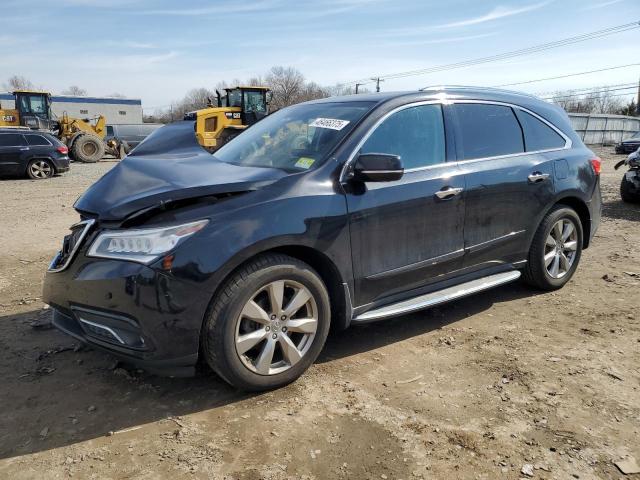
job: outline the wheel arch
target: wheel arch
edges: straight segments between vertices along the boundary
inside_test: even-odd
[[[215,278],[215,287],[212,292],[212,302],[224,286],[227,280],[246,264],[260,255],[275,253],[283,254],[297,259],[311,266],[320,276],[327,289],[331,305],[331,321],[332,329],[343,329],[349,326],[351,319],[351,309],[352,304],[347,281],[331,258],[324,253],[310,246],[297,244],[283,244],[281,245],[264,245],[260,248],[254,248],[237,255],[226,264]],[[205,313],[203,324],[206,317]]]
[[[549,209],[545,214],[556,205],[564,205],[573,209],[577,214],[581,222],[583,230],[583,249],[588,248],[590,242],[591,222],[591,216],[588,208],[586,202],[579,198],[574,196],[569,196],[558,199]]]

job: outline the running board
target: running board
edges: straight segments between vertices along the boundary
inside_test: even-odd
[[[515,270],[492,275],[450,287],[396,303],[368,311],[352,319],[352,323],[365,323],[412,312],[430,307],[501,285],[518,279],[521,275],[521,271]]]

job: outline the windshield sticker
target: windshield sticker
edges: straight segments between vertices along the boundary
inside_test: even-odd
[[[311,127],[315,127],[331,129],[336,130],[341,130],[351,122],[349,121],[339,119],[323,118],[318,118],[308,125]]]
[[[296,163],[295,162],[295,166],[301,168],[308,169],[311,167],[315,160],[313,158],[305,157],[300,157]]]

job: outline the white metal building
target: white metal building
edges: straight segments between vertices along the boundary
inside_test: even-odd
[[[143,123],[142,105],[140,99],[133,99],[98,97],[52,95],[51,100],[51,105],[52,113],[56,116],[61,118],[65,111],[70,117],[81,118],[92,118],[101,115],[105,115],[107,124],[134,124]],[[0,108],[5,109],[15,109],[14,96],[9,93],[0,93]]]

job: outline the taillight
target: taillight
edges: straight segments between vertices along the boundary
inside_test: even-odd
[[[64,146],[59,146],[58,148],[57,146],[57,151],[62,154],[68,154],[68,147]]]
[[[601,171],[601,159],[598,157],[594,157],[596,158],[591,159],[591,165],[595,174],[596,175],[600,175]]]

